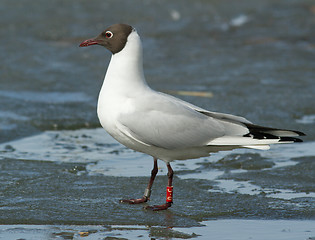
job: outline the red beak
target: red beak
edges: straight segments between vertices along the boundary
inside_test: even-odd
[[[78,46],[81,47],[85,47],[98,44],[100,43],[95,39],[89,39],[84,41]]]

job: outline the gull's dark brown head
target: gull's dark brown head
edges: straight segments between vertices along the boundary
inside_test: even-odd
[[[79,45],[81,47],[85,47],[93,45],[99,45],[103,46],[113,53],[114,54],[120,52],[125,46],[129,35],[133,30],[133,29],[130,25],[124,24],[114,24],[106,29],[100,34],[96,37],[91,39],[86,40]]]

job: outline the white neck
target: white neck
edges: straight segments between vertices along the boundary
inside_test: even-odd
[[[127,42],[124,48],[119,53],[113,54],[110,62],[104,79],[103,88],[109,88],[113,91],[124,94],[128,93],[129,94],[135,93],[140,90],[144,88],[148,88],[147,84],[144,77],[143,68],[143,59],[142,46],[140,38],[135,29],[128,37]]]

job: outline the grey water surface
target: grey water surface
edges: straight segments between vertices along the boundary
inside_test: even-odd
[[[86,235],[86,239],[137,238],[169,239],[206,238],[214,229],[218,230],[216,239],[224,239],[230,225],[246,228],[242,221],[264,227],[262,232],[252,231],[245,236],[254,239],[275,234],[275,239],[311,239],[315,238],[315,57],[315,2],[310,0],[251,0],[139,1],[102,0],[88,1],[78,0],[60,1],[23,0],[19,1],[2,0],[0,4],[0,54],[1,58],[0,79],[0,239],[78,239]],[[141,196],[147,183],[153,162],[149,156],[129,150],[115,141],[101,129],[96,114],[97,97],[111,54],[101,47],[79,48],[80,42],[96,35],[109,25],[119,22],[128,23],[137,29],[143,41],[145,75],[150,86],[159,91],[170,92],[178,97],[209,110],[241,115],[258,124],[305,131],[304,143],[275,146],[269,151],[239,150],[214,154],[210,157],[195,160],[175,161],[174,204],[169,210],[161,212],[143,211],[143,205],[120,204],[118,199]],[[159,204],[165,200],[166,170],[163,162],[159,162],[160,172],[154,184],[150,204]],[[180,91],[194,91],[209,97],[193,96],[188,92],[175,95]],[[235,239],[242,239],[241,231],[233,230]],[[274,232],[268,225],[279,226]]]

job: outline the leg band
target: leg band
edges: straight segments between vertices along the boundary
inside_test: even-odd
[[[146,188],[144,192],[144,197],[148,198],[149,200],[151,193],[151,189],[147,188]]]
[[[167,190],[166,201],[168,203],[172,203],[173,201],[173,186],[167,186]]]

